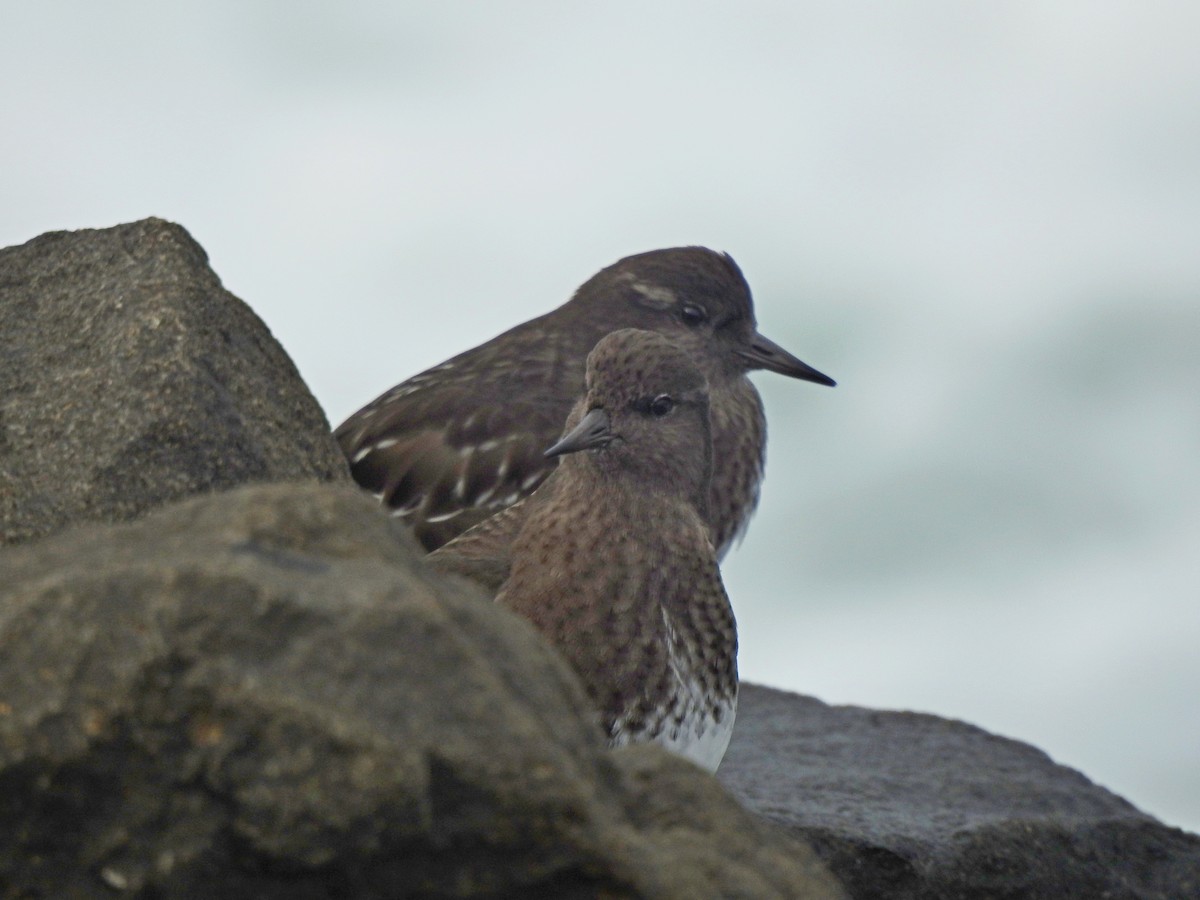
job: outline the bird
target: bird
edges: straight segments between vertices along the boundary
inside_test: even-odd
[[[714,459],[708,384],[689,353],[660,334],[623,328],[602,338],[586,359],[586,393],[570,411],[562,438],[544,451],[547,458],[562,458],[558,468],[533,494],[514,505],[507,517],[520,525],[506,550],[507,574],[495,590],[495,602],[529,620],[571,663],[596,707],[611,746],[654,742],[715,772],[732,734],[738,691],[736,625],[706,521]],[[465,573],[458,563],[487,553],[494,527],[490,518],[427,556],[426,564],[443,572]]]
[[[658,332],[685,351],[709,382],[715,461],[708,517],[721,558],[744,531],[758,502],[765,461],[766,423],[762,399],[745,374],[757,368],[832,387],[835,382],[758,332],[750,289],[740,269],[729,255],[694,246],[655,250],[622,258],[587,280],[566,303],[400,383],[346,419],[334,432],[357,482],[409,525],[426,550],[430,551],[534,491],[554,469],[558,459],[544,457],[542,451],[558,435],[564,419],[584,387],[584,362],[589,351],[608,333],[628,326]]]

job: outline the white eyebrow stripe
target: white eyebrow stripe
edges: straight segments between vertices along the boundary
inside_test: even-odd
[[[677,296],[673,290],[661,286],[636,281],[631,284],[632,288],[654,304],[665,307],[674,304],[677,300]]]

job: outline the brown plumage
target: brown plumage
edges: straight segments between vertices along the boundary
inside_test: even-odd
[[[546,453],[563,458],[557,470],[533,495],[500,515],[507,528],[489,519],[429,556],[429,563],[439,569],[473,575],[497,591],[495,600],[527,618],[565,655],[582,678],[613,744],[654,740],[714,770],[728,743],[737,704],[736,629],[705,520],[712,472],[712,445],[707,382],[686,353],[659,334],[625,328],[602,339],[587,359],[587,395],[571,410],[565,436]]]
[[[659,332],[683,350],[708,381],[711,395],[715,464],[708,518],[721,556],[744,528],[757,503],[764,462],[765,419],[760,396],[745,375],[752,369],[768,369],[793,377],[830,385],[834,382],[757,333],[750,291],[733,259],[701,247],[656,250],[623,259],[589,279],[566,304],[399,384],[347,419],[335,432],[356,480],[407,522],[430,551],[530,493],[552,472],[557,461],[544,459],[542,452],[556,437],[571,406],[584,390],[584,358],[603,336],[619,328],[634,327]]]

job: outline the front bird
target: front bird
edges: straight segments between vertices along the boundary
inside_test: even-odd
[[[709,395],[705,379],[686,353],[661,335],[627,328],[604,337],[587,359],[587,393],[571,411],[564,436],[544,452],[562,461],[551,479],[504,515],[518,527],[505,549],[505,572],[494,599],[532,622],[575,668],[596,708],[611,745],[655,742],[715,772],[733,729],[738,691],[736,622],[721,580],[706,521],[712,465]],[[443,571],[464,573],[460,557],[478,559],[477,541],[490,548],[489,519],[428,556],[429,565]]]

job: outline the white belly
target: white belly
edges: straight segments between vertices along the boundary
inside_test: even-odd
[[[678,730],[662,733],[653,741],[672,751],[687,758],[711,772],[716,771],[726,751],[733,731],[736,709],[736,698],[722,709],[719,723],[712,715],[697,716],[684,721]]]
[[[663,606],[661,613],[663,627],[661,636],[666,646],[670,680],[673,688],[656,714],[640,717],[637,729],[630,729],[628,717],[619,717],[612,727],[610,741],[613,746],[642,742],[655,743],[690,760],[711,772],[716,771],[726,751],[733,731],[737,700],[736,661],[734,659],[734,683],[722,693],[732,696],[715,697],[710,682],[697,676],[697,672],[706,662],[697,659],[697,647],[682,640],[672,618]]]
[[[736,695],[732,701],[721,705],[715,713],[694,706],[686,710],[679,723],[658,722],[643,730],[635,732],[624,728],[618,721],[610,742],[612,746],[621,746],[633,743],[655,743],[688,759],[711,772],[716,771],[727,749],[733,730],[736,711]]]

